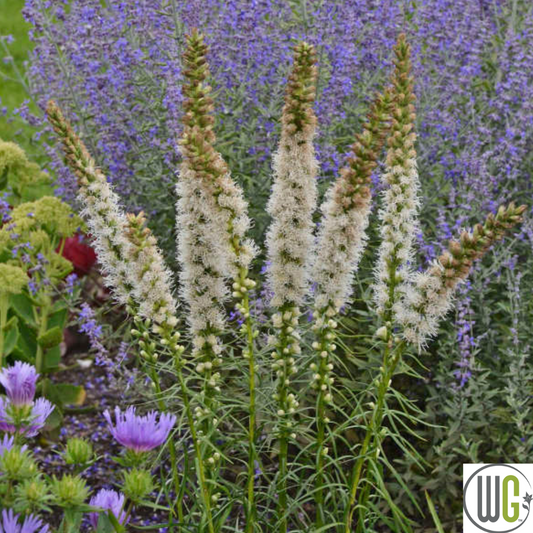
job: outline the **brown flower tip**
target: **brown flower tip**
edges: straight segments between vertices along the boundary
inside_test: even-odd
[[[500,206],[496,214],[488,214],[484,224],[477,224],[472,232],[462,231],[459,240],[453,240],[449,243],[448,248],[438,259],[440,263],[444,268],[444,275],[447,279],[447,286],[452,287],[462,279],[466,278],[470,271],[475,260],[481,258],[490,248],[496,242],[504,238],[511,229],[522,221],[522,216],[526,209],[525,205],[517,207],[512,202],[507,206]],[[439,275],[438,267],[434,267],[432,273]]]
[[[316,123],[316,118],[312,108],[316,94],[316,89],[315,85],[317,76],[316,57],[316,51],[313,45],[304,42],[300,42],[295,46],[293,67],[288,81],[282,119],[285,132],[291,136],[297,133],[314,127]]]
[[[185,80],[183,87],[183,93],[185,97],[184,106],[185,113],[182,120],[186,127],[191,128],[198,127],[203,133],[207,141],[212,143],[216,140],[213,130],[214,118],[212,114],[214,109],[213,100],[210,96],[212,89],[207,82],[209,75],[209,66],[207,59],[208,46],[205,44],[203,35],[194,29],[187,38],[187,46],[183,56],[183,73]]]

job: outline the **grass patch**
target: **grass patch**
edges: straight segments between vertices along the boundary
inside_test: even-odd
[[[27,148],[32,131],[30,127],[22,127],[19,121],[9,122],[8,118],[11,111],[17,107],[28,97],[21,84],[17,81],[16,68],[23,74],[25,70],[25,63],[28,59],[32,44],[28,36],[30,25],[24,21],[21,11],[25,4],[24,0],[0,0],[0,36],[13,35],[14,42],[9,45],[9,61],[5,61],[6,52],[0,48],[0,56],[2,60],[0,64],[0,71],[3,75],[0,79],[0,98],[3,106],[8,108],[8,116],[0,116],[0,138],[7,140],[14,140]]]

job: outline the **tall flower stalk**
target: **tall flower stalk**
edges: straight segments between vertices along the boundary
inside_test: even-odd
[[[368,225],[371,203],[371,176],[384,143],[389,124],[391,100],[391,91],[387,90],[382,94],[378,94],[369,113],[362,132],[356,136],[356,141],[352,147],[352,156],[348,158],[346,166],[341,169],[339,177],[330,188],[321,209],[323,217],[318,236],[317,255],[312,273],[315,286],[314,330],[316,338],[313,344],[316,356],[311,368],[313,375],[313,388],[317,390],[316,411],[316,465],[315,482],[316,528],[324,526],[324,467],[328,449],[325,445],[326,431],[328,420],[326,415],[327,405],[332,402],[331,386],[334,380],[332,376],[336,323],[335,319],[344,305],[350,300],[352,277],[357,268],[366,242],[366,229]]]
[[[243,353],[249,364],[249,389],[248,474],[245,507],[247,516],[246,531],[252,531],[256,513],[254,496],[255,442],[255,382],[256,376],[254,350],[255,333],[250,312],[249,290],[256,285],[247,275],[255,251],[252,242],[245,237],[250,224],[247,212],[248,207],[241,189],[232,179],[229,168],[214,146],[215,141],[212,90],[208,83],[209,67],[206,57],[208,49],[201,34],[194,30],[187,38],[187,47],[183,56],[185,84],[183,88],[184,100],[183,133],[180,143],[183,157],[178,184],[178,224],[183,228],[178,238],[180,261],[182,265],[183,295],[191,311],[191,326],[200,359],[197,369],[204,373],[208,385],[205,389],[206,409],[215,410],[216,404],[212,403],[209,394],[216,374],[211,374],[211,366],[221,362],[212,340],[223,327],[223,303],[226,298],[226,280],[232,279],[233,296],[237,301],[236,306],[244,319],[242,330],[246,344]],[[199,244],[205,248],[203,257],[198,256]],[[205,346],[215,353],[200,350]],[[205,430],[210,433],[215,429],[207,426]],[[204,305],[195,309],[200,299]]]
[[[415,234],[419,184],[416,160],[414,123],[415,119],[413,80],[411,73],[410,48],[403,33],[399,38],[394,50],[395,57],[394,61],[395,71],[392,80],[393,104],[391,130],[388,142],[386,169],[382,179],[386,187],[383,198],[383,207],[380,213],[382,242],[380,247],[376,275],[375,296],[378,313],[384,324],[379,330],[379,336],[385,343],[382,364],[377,382],[376,401],[372,410],[363,442],[353,469],[350,483],[349,500],[345,515],[345,533],[352,531],[352,517],[354,512],[363,469],[367,463],[367,457],[381,428],[385,398],[394,372],[399,362],[404,347],[404,343],[396,344],[393,335],[393,307],[400,298],[408,275],[408,262],[413,260],[413,242]],[[363,506],[359,506],[361,513],[365,513]]]
[[[143,325],[159,338],[161,349],[168,350],[175,362],[182,398],[195,451],[197,471],[206,516],[208,532],[215,533],[211,509],[211,497],[204,466],[200,458],[200,440],[195,428],[189,392],[183,373],[184,362],[182,356],[185,349],[179,342],[180,334],[175,330],[178,320],[175,314],[176,305],[172,297],[170,277],[165,268],[154,238],[144,224],[144,216],[128,216],[123,213],[118,199],[81,140],[74,132],[55,103],[51,101],[47,107],[47,115],[63,146],[67,163],[77,177],[79,186],[78,197],[84,208],[82,213],[91,231],[107,283],[121,303],[126,304],[138,323]],[[149,377],[153,380],[161,409],[166,410],[157,373],[153,365],[156,359],[156,343],[150,340],[150,333],[146,330],[139,340],[141,355],[150,365]],[[174,444],[170,443],[170,450],[173,472],[177,472]]]
[[[276,310],[272,323],[277,330],[273,367],[277,374],[275,399],[277,404],[279,450],[278,495],[278,509],[279,531],[287,531],[287,499],[288,443],[293,431],[293,418],[298,402],[290,390],[290,377],[296,373],[295,358],[300,352],[298,326],[300,308],[308,291],[310,255],[313,241],[313,213],[316,207],[316,178],[318,166],[315,157],[313,142],[316,128],[316,117],[312,107],[315,97],[315,86],[317,74],[315,48],[303,41],[296,46],[293,67],[288,83],[282,117],[282,129],[278,150],[273,159],[274,183],[267,210],[273,219],[267,235],[268,256],[270,263],[268,274],[270,286],[273,292],[271,304]]]

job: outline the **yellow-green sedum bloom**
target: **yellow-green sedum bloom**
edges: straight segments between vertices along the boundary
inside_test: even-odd
[[[21,294],[28,283],[28,276],[20,267],[11,265],[6,263],[0,263],[0,295]]]

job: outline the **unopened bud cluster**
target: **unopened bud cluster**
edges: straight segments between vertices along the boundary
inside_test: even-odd
[[[313,378],[311,385],[313,389],[317,390],[323,400],[327,403],[331,403],[333,399],[331,391],[331,387],[334,382],[334,378],[331,374],[334,366],[331,357],[337,347],[335,343],[337,323],[332,319],[325,317],[318,317],[313,326],[317,339],[313,342],[312,347],[316,352],[317,356],[314,362],[309,366],[312,372]]]
[[[291,419],[299,405],[293,393],[287,392],[291,382],[291,377],[297,373],[296,358],[301,354],[300,335],[297,328],[300,314],[299,307],[287,307],[282,311],[273,315],[273,325],[277,330],[277,334],[272,340],[274,349],[271,353],[272,361],[271,368],[275,372],[277,379],[276,391],[273,398],[277,403],[278,407],[277,414],[279,418],[280,427],[285,429],[293,427],[293,423]]]

